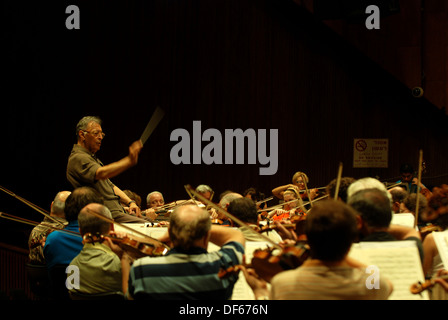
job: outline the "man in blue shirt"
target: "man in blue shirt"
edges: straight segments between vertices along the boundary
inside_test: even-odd
[[[55,298],[61,298],[62,293],[64,297],[68,297],[68,292],[65,288],[65,282],[61,283],[60,279],[66,277],[64,267],[68,266],[71,261],[79,254],[83,247],[82,238],[79,233],[78,216],[79,212],[89,203],[97,203],[104,204],[104,199],[97,191],[89,187],[81,187],[76,189],[67,197],[64,210],[66,219],[69,224],[62,230],[56,230],[50,233],[46,238],[43,252],[47,263],[47,267]]]

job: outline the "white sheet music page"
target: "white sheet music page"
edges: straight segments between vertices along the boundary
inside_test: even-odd
[[[413,214],[411,213],[394,213],[392,216],[391,224],[396,225],[408,226],[409,227],[414,228],[415,220],[415,218]]]
[[[437,232],[435,231],[432,233],[434,237],[434,238],[437,248],[445,269],[448,269],[448,230],[444,230],[446,231],[441,231]]]
[[[424,276],[419,253],[415,241],[408,241],[374,242],[365,242],[355,243],[349,253],[349,256],[369,266],[373,265],[377,267],[381,276],[387,277],[393,284],[393,292],[389,298],[391,300],[428,300],[429,297],[426,291],[421,294],[411,294],[410,289],[411,285],[419,281],[424,282]]]

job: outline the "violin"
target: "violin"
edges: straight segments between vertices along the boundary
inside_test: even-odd
[[[444,275],[439,277],[438,277],[427,280],[424,282],[423,283],[421,282],[420,281],[416,283],[411,285],[410,289],[411,293],[416,294],[418,294],[426,290],[431,288],[437,283],[435,279],[439,279],[448,280],[448,275]]]
[[[115,237],[111,236],[97,235],[93,235],[90,233],[88,233],[83,236],[83,243],[90,243],[101,242],[105,241],[106,237],[110,238],[112,242],[119,245],[124,251],[129,252],[135,259],[147,256],[155,257],[156,256],[161,256],[165,255],[169,250],[165,247],[161,246],[157,246],[153,243],[148,242],[146,239],[133,236]]]
[[[309,258],[310,254],[309,246],[303,242],[299,242],[292,246],[286,246],[280,254],[275,254],[275,250],[271,248],[265,249],[259,249],[255,251],[251,263],[253,268],[260,277],[269,283],[274,275],[282,271],[294,269],[300,266]]]
[[[248,268],[253,268],[259,277],[268,282],[277,274],[283,271],[294,269],[302,265],[310,256],[310,250],[308,245],[304,242],[299,242],[295,245],[287,246],[278,254],[275,253],[276,249],[274,248],[258,249],[254,251],[253,257],[250,265],[247,265]],[[236,273],[241,270],[242,265],[237,265],[227,268],[226,270],[222,269],[218,272],[218,277],[223,278]]]
[[[431,223],[427,225],[419,228],[420,233],[422,238],[422,240],[429,234],[435,231],[436,232],[443,231],[444,229],[439,226]]]
[[[167,245],[162,242],[136,230],[124,224],[119,223],[111,219],[106,217],[91,209],[85,209],[90,213],[99,218],[112,224],[117,225],[134,233],[138,233],[141,237],[141,238],[127,236],[121,239],[117,244],[123,244],[124,247],[134,251],[137,256],[140,252],[144,256],[148,256],[163,255],[170,249]],[[111,238],[112,241],[115,240]],[[101,239],[101,236],[98,237]]]

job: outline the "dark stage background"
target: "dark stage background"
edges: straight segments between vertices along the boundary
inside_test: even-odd
[[[112,180],[122,189],[131,189],[144,198],[150,191],[160,190],[168,201],[188,198],[183,185],[209,184],[219,194],[228,189],[240,192],[253,185],[268,195],[274,187],[291,182],[292,173],[302,170],[310,177],[309,187],[322,187],[337,176],[339,161],[344,164],[343,175],[357,178],[372,176],[384,181],[396,181],[400,163],[409,162],[417,167],[419,149],[423,150],[427,168],[422,181],[431,187],[448,182],[447,117],[444,110],[433,105],[426,98],[414,99],[409,88],[348,42],[299,4],[289,0],[220,0],[176,1],[170,0],[124,1],[3,1],[3,52],[1,116],[3,127],[0,185],[46,209],[58,191],[71,188],[65,177],[67,159],[75,139],[75,125],[83,115],[99,115],[103,120],[103,130],[107,135],[97,156],[106,164],[124,157],[130,144],[140,136],[157,105],[165,110],[166,116],[146,144],[136,166]],[[172,165],[169,155],[175,143],[170,141],[170,133],[177,128],[184,128],[192,134],[193,120],[202,120],[202,129],[215,128],[224,133],[224,129],[279,129],[278,172],[271,176],[259,176],[259,165]],[[388,168],[353,169],[353,142],[355,138],[389,138]],[[0,211],[40,221],[42,216],[9,195],[0,193]],[[30,228],[1,220],[2,242],[11,242],[25,247]],[[66,7],[72,4],[79,5],[81,30],[69,30],[65,28]],[[382,25],[392,24],[399,13],[383,19]]]

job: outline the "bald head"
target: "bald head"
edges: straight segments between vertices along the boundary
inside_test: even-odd
[[[65,216],[65,204],[67,197],[72,193],[69,191],[60,191],[62,192],[58,192],[53,201],[51,205],[51,215],[64,218]]]
[[[238,198],[242,198],[243,196],[240,194],[232,192],[231,192],[229,193],[228,193],[224,196],[222,198],[219,203],[219,206],[224,209],[227,210],[228,207],[230,203],[231,202],[236,199]]]
[[[104,219],[102,219],[95,214],[95,213],[104,217],[111,221],[112,217],[110,210],[105,206],[101,204],[95,203],[90,203],[85,206],[80,212],[78,216],[79,227],[82,235],[89,233],[96,235],[107,235],[111,229],[111,223]]]
[[[169,234],[171,240],[176,247],[180,247],[184,249],[190,249],[198,241],[207,236],[211,226],[211,221],[209,213],[205,210],[195,205],[184,205],[176,208],[170,216]]]

